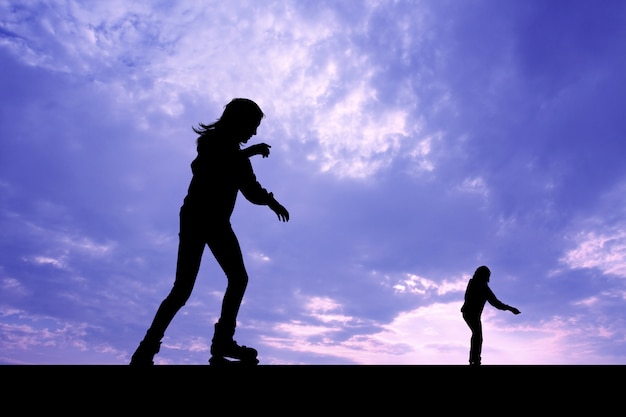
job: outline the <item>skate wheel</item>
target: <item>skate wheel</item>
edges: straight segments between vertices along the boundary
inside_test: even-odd
[[[209,364],[213,366],[232,367],[245,367],[256,366],[259,362],[259,360],[255,358],[240,360],[230,359],[223,357],[214,357],[209,358]]]

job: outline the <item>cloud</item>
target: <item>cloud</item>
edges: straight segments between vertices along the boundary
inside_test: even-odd
[[[626,277],[626,234],[624,230],[626,226],[623,215],[625,183],[621,182],[607,191],[596,201],[593,214],[575,219],[570,226],[567,241],[574,247],[566,251],[560,261],[568,267],[574,269],[587,268],[597,269],[605,274]]]
[[[407,273],[404,278],[398,280],[396,284],[393,284],[393,288],[396,292],[426,296],[429,294],[443,295],[450,292],[455,293],[464,293],[467,283],[467,277],[451,282],[444,280],[440,282],[421,277],[413,274]]]
[[[596,268],[602,271],[603,273],[626,277],[626,234],[621,229],[601,234],[595,231],[582,232],[574,238],[577,243],[577,247],[566,253],[562,260],[565,263],[571,268]]]
[[[26,311],[2,308],[0,312],[2,319],[0,323],[0,345],[3,355],[0,360],[10,363],[34,363],[55,364],[72,363],[68,358],[67,353],[72,351],[77,352],[87,352],[112,354],[114,358],[119,352],[107,343],[96,343],[89,334],[98,328],[85,322],[64,321],[51,317],[30,314]],[[25,355],[17,355],[27,359],[17,362],[9,358],[19,351],[31,352]]]
[[[178,2],[165,8],[153,8],[147,5],[83,5],[73,2],[66,10],[54,5],[43,19],[11,12],[8,27],[23,29],[24,19],[39,21],[24,35],[32,50],[38,51],[39,59],[27,63],[88,78],[104,91],[114,92],[120,108],[133,109],[140,103],[143,114],[137,113],[138,125],[149,126],[148,115],[156,112],[171,116],[181,115],[185,108],[184,97],[192,97],[201,102],[209,102],[216,118],[221,107],[234,96],[249,96],[258,101],[275,122],[273,127],[290,133],[290,140],[317,143],[309,152],[308,158],[317,163],[320,170],[341,177],[367,177],[388,166],[405,147],[412,147],[422,160],[428,155],[428,139],[416,146],[410,144],[423,128],[423,121],[413,122],[410,115],[412,96],[398,101],[384,97],[378,80],[387,70],[377,56],[378,50],[372,51],[351,40],[368,32],[378,13],[389,13],[377,4],[358,23],[353,21],[347,34],[345,19],[355,19],[327,9],[317,11],[324,19],[310,19],[308,7],[287,3],[270,3],[261,8],[247,2],[218,6],[206,7],[194,2]],[[398,30],[402,31],[402,50],[410,50],[413,36],[421,29],[404,24]],[[424,169],[432,169],[432,163],[423,160]],[[410,83],[409,79],[396,79],[397,83]],[[402,91],[411,91],[408,84]],[[228,45],[220,40],[229,38]],[[202,117],[212,114],[207,110]]]
[[[469,354],[470,331],[460,316],[460,302],[436,303],[400,313],[388,323],[363,328],[368,332],[361,332],[357,326],[347,337],[337,337],[345,331],[345,327],[329,324],[307,325],[300,322],[277,324],[273,329],[285,335],[281,337],[262,336],[264,345],[274,350],[297,355],[312,355],[323,358],[322,363],[384,364],[466,365]],[[598,326],[585,320],[583,315],[565,317],[556,315],[534,324],[525,320],[524,314],[514,317],[487,307],[483,316],[483,331],[484,335],[483,360],[484,364],[501,365],[527,364],[532,365],[602,364],[619,362],[619,350],[604,358],[594,352],[599,339],[615,339],[615,327],[611,325]]]
[[[272,144],[272,158],[252,161],[259,178],[293,213],[289,224],[276,223],[274,213],[240,203],[232,220],[245,253],[251,278],[239,329],[245,343],[258,343],[273,363],[466,363],[469,333],[458,312],[468,272],[482,263],[493,267],[496,292],[522,309],[522,317],[493,311],[486,313],[486,363],[623,362],[624,294],[624,165],[621,160],[624,103],[623,6],[574,4],[565,13],[552,6],[486,1],[471,4],[404,1],[321,2],[247,1],[208,4],[189,0],[173,2],[8,2],[0,4],[0,58],[5,76],[0,83],[5,98],[0,116],[5,127],[0,155],[1,303],[7,309],[2,322],[10,338],[38,332],[56,343],[3,355],[11,360],[56,361],[74,357],[93,362],[127,361],[129,340],[136,344],[172,284],[176,261],[178,213],[190,176],[189,164],[195,155],[193,124],[213,121],[232,97],[247,96],[257,100],[267,115],[256,139]],[[223,272],[207,252],[195,293],[168,336],[158,362],[204,363],[210,335],[198,336],[198,320],[211,324],[217,315],[224,284]]]

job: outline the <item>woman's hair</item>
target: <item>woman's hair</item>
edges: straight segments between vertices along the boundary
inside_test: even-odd
[[[474,273],[473,278],[483,282],[488,282],[491,273],[488,267],[483,265],[484,266],[479,266]]]
[[[242,122],[242,120],[257,121],[261,120],[264,116],[264,114],[258,105],[252,100],[244,98],[234,98],[225,106],[221,117],[216,121],[210,124],[199,123],[198,127],[192,127],[193,131],[202,136],[209,132],[218,128],[228,128]]]

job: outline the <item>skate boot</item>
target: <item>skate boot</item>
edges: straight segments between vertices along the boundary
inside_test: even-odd
[[[260,362],[257,357],[258,353],[256,349],[243,345],[239,345],[233,339],[234,329],[225,329],[219,323],[215,325],[215,333],[212,340],[210,364],[218,366],[223,365],[243,365],[252,366],[256,365]]]
[[[153,358],[160,350],[161,341],[151,340],[150,338],[146,337],[139,345],[135,352],[132,356],[129,365],[139,367],[151,366],[154,365]]]
[[[481,359],[479,358],[477,359],[470,359],[469,365],[472,367],[477,367],[481,366]]]

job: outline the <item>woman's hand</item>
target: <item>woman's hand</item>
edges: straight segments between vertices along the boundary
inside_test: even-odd
[[[262,155],[264,159],[265,158],[269,156],[271,146],[265,143],[258,143],[260,144],[255,144],[248,147],[242,150],[246,155],[248,157],[250,157],[256,155]]]
[[[289,213],[286,208],[276,201],[273,196],[273,193],[270,193],[270,201],[268,205],[270,209],[274,211],[278,217],[279,221],[287,222],[289,219]]]

